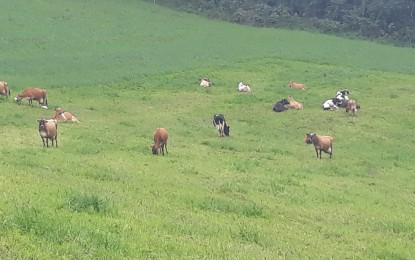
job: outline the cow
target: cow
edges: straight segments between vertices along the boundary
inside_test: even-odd
[[[300,103],[294,100],[293,97],[290,96],[288,99],[289,103],[288,107],[291,108],[293,108],[299,110],[303,109],[303,105]]]
[[[81,123],[78,120],[72,113],[64,111],[62,108],[58,107],[55,108],[55,113],[53,117],[55,119],[58,121],[64,121],[62,122],[69,121],[75,122],[77,123]]]
[[[291,81],[288,81],[288,85],[292,88],[305,90],[306,88],[305,84],[295,82]]]
[[[282,112],[287,110],[286,104],[287,105],[289,105],[290,104],[288,100],[287,99],[283,99],[275,103],[275,105],[273,107],[273,111],[278,112]]]
[[[8,86],[8,83],[5,81],[0,81],[0,95],[5,96],[7,98],[9,95],[10,97],[10,90]]]
[[[202,79],[200,83],[200,86],[203,87],[211,87],[213,85],[211,81],[210,82],[209,78],[205,78],[207,77],[203,78]]]
[[[215,114],[213,117],[213,125],[215,126],[219,133],[220,137],[229,136],[230,132],[230,126],[228,125],[227,124],[223,114]]]
[[[37,121],[39,124],[39,133],[43,143],[44,147],[49,147],[48,140],[52,140],[52,146],[53,146],[55,142],[56,149],[58,147],[57,134],[57,120],[53,119],[47,119],[49,120],[43,119],[38,119]],[[46,138],[46,143],[45,141]]]
[[[332,110],[334,109],[338,110],[339,109],[337,105],[335,104],[339,104],[338,102],[342,103],[341,102],[341,101],[335,98],[334,99],[330,99],[325,101],[322,106],[323,110]]]
[[[305,140],[304,140],[306,144],[313,144],[317,155],[317,159],[319,156],[321,160],[321,153],[322,151],[330,155],[330,158],[332,158],[333,148],[333,137],[329,136],[320,136],[312,132],[305,134]]]
[[[336,93],[336,98],[342,99],[349,100],[350,91],[346,89],[338,91]]]
[[[47,91],[43,89],[37,88],[29,87],[25,89],[14,98],[17,103],[20,104],[20,101],[25,98],[28,99],[30,105],[33,107],[33,100],[37,100],[41,106],[42,108],[46,108],[47,109],[48,102],[47,97]]]
[[[239,82],[238,85],[237,90],[240,92],[251,92],[251,90],[250,86],[243,83],[244,82]]]
[[[346,112],[348,112],[354,115],[355,115],[355,114],[358,110],[360,107],[355,100],[350,100],[349,99],[348,104],[346,108]]]
[[[152,153],[153,155],[157,155],[159,152],[160,151],[164,157],[164,148],[166,151],[166,153],[168,153],[167,148],[168,132],[163,128],[156,128],[156,129],[153,135],[154,143],[151,147],[152,149]]]

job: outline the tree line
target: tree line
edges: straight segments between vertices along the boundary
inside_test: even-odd
[[[415,0],[146,0],[157,4],[167,6],[180,11],[184,11],[236,23],[256,26],[306,30],[356,38],[361,38],[396,44],[402,46],[415,46]]]

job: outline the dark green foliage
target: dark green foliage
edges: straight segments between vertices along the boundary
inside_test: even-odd
[[[365,1],[331,0],[324,1],[316,0],[299,1],[285,0],[280,1],[272,0],[261,1],[253,0],[197,0],[175,1],[157,0],[156,3],[167,5],[177,9],[238,23],[259,26],[298,29],[304,29],[326,33],[347,36],[355,36],[382,41],[393,42],[397,44],[415,46],[415,0],[373,0]]]

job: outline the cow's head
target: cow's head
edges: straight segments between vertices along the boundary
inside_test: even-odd
[[[39,131],[44,130],[46,122],[46,120],[44,119],[38,119],[37,121],[39,125]]]
[[[306,133],[304,141],[306,144],[312,144],[312,142],[313,138],[317,135],[315,133],[311,132],[310,133]]]
[[[22,96],[21,98],[20,93],[13,99],[17,102],[15,103],[19,103],[22,99]]]
[[[229,126],[225,124],[224,127],[224,134],[227,136],[229,136],[230,130],[230,126]]]
[[[279,102],[284,105],[289,105],[290,104],[288,100],[287,99],[283,99]]]
[[[156,145],[152,145],[151,147],[153,156],[154,155],[157,155],[158,153],[158,149],[154,146]]]

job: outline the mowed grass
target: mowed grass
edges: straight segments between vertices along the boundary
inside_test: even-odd
[[[73,16],[60,24],[72,33],[63,33],[44,42],[47,50],[38,50],[32,46],[1,48],[8,66],[1,67],[15,94],[27,84],[41,85],[48,89],[50,109],[30,108],[25,101],[19,106],[10,99],[0,98],[1,147],[0,254],[3,258],[111,258],[347,258],[410,259],[415,255],[414,186],[414,86],[412,49],[402,49],[297,32],[262,30],[219,23],[173,12],[135,1],[63,2],[56,4],[43,1],[29,2],[22,11],[15,2],[6,6],[24,12],[31,25],[47,37],[60,31],[49,28],[44,21],[64,10]],[[73,113],[80,119],[81,124],[59,123],[59,148],[43,148],[37,129],[36,118],[51,117],[56,104]],[[347,88],[363,108],[355,118],[342,111],[322,111],[320,105],[340,88]],[[313,146],[304,145],[304,134],[310,131],[334,136],[334,159],[316,159]],[[151,156],[152,133],[156,127],[164,127],[169,131],[168,156]],[[304,104],[304,110],[276,113],[271,110],[275,102],[290,95]],[[214,113],[223,113],[231,127],[231,137],[220,138],[211,121]],[[3,41],[28,37],[28,31],[9,30]],[[307,91],[293,90],[286,85],[290,79],[307,83]],[[238,80],[252,85],[253,93],[236,93]],[[210,77],[215,86],[206,90],[197,85],[202,76]],[[124,41],[108,43],[105,36],[115,35],[124,28]],[[177,39],[146,41],[152,35],[164,35],[162,31]],[[219,35],[217,40],[203,41],[198,37],[207,32]],[[79,41],[87,31],[96,32],[91,43]],[[29,20],[33,13],[41,12],[41,8],[50,12],[41,18]],[[134,57],[157,57],[145,66]],[[153,29],[136,29],[147,20]],[[250,41],[235,45],[235,35]],[[50,56],[49,51],[59,53],[62,63]],[[292,47],[291,55],[275,50]],[[58,51],[57,42],[65,42],[66,46]],[[13,58],[12,51],[28,55]],[[282,35],[305,40],[300,43]],[[107,27],[98,31],[104,20]],[[109,63],[117,55],[119,62]],[[102,62],[95,57],[102,52]],[[8,19],[20,19],[18,14]],[[72,64],[71,56],[79,60]]]

